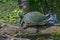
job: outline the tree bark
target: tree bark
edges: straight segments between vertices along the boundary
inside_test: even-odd
[[[20,9],[21,9],[25,12],[29,12],[29,0],[18,0],[18,2]]]

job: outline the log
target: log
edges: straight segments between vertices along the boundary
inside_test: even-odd
[[[9,35],[13,36],[17,34],[21,35],[28,34],[28,35],[33,34],[38,34],[36,32],[38,28],[38,33],[43,34],[50,34],[55,32],[60,31],[60,26],[56,26],[46,27],[42,26],[44,27],[37,27],[39,28],[34,27],[30,27],[26,29],[23,29],[23,27],[21,27],[18,25],[14,25],[3,22],[0,22],[0,35],[8,34]]]

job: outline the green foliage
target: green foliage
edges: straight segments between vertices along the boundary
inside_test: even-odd
[[[59,3],[60,5],[60,0],[29,0],[30,10],[33,11],[38,11],[42,12],[42,10],[43,8],[43,13],[45,13],[46,14],[49,10],[51,7],[52,11],[52,12],[57,13],[59,13],[60,8]],[[42,8],[41,8],[41,7],[42,7]]]
[[[1,0],[0,5],[0,21],[4,21],[10,23],[18,23],[19,21],[18,12],[19,12],[23,13],[24,12],[20,10],[18,5],[18,1],[16,0],[8,0],[10,1],[6,0]]]

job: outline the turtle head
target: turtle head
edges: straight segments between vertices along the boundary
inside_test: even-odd
[[[19,18],[23,19],[23,15],[20,13],[18,13]]]

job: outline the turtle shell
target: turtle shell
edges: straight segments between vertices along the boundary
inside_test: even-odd
[[[43,25],[47,23],[47,21],[45,21],[49,18],[45,18],[47,17],[43,14],[39,12],[30,12],[25,15],[24,16],[23,20],[28,24],[39,25]]]

